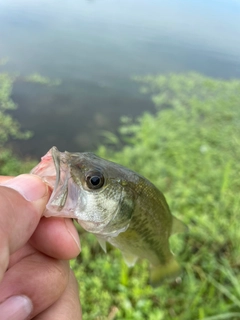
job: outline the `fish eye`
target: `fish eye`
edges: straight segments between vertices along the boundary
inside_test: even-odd
[[[86,182],[89,189],[99,189],[103,186],[104,182],[104,177],[102,173],[100,172],[89,172],[86,177]]]

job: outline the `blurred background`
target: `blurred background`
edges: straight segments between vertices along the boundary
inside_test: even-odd
[[[240,0],[137,0],[91,0],[87,1],[27,0],[0,0],[0,175],[15,175],[29,171],[54,144],[62,151],[93,151],[103,157],[124,165],[143,175],[154,183],[165,195],[173,213],[190,227],[188,233],[175,235],[170,238],[171,247],[183,271],[177,279],[166,280],[162,285],[154,289],[149,284],[149,265],[147,261],[139,261],[132,269],[126,266],[119,251],[108,246],[108,254],[103,253],[94,236],[81,230],[82,251],[78,258],[70,262],[79,282],[84,320],[137,320],[141,319],[160,320],[240,320],[240,259],[239,242],[240,202],[239,198],[240,180]]]
[[[40,157],[54,144],[61,150],[77,151],[94,150],[102,140],[101,132],[105,130],[116,131],[120,117],[124,115],[136,117],[146,110],[154,112],[154,106],[150,99],[139,92],[139,87],[131,78],[136,75],[176,73],[194,71],[209,76],[226,79],[240,77],[240,5],[238,0],[213,0],[209,1],[175,0],[168,1],[126,0],[117,1],[111,0],[70,1],[44,0],[0,0],[0,58],[8,58],[8,62],[1,70],[18,73],[23,77],[37,73],[52,80],[60,80],[59,86],[52,87],[37,85],[17,79],[13,88],[12,97],[19,107],[12,113],[19,121],[23,129],[32,131],[33,136],[30,140],[13,143],[15,149],[21,156],[32,155]]]

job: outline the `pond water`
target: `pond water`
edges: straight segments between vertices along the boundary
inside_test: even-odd
[[[12,72],[18,72],[23,76],[37,72],[53,79],[61,79],[61,84],[56,87],[49,87],[24,83],[20,81],[14,86],[13,97],[19,107],[13,114],[20,122],[23,128],[32,130],[35,134],[31,140],[14,142],[15,150],[22,155],[42,156],[53,144],[62,150],[76,151],[93,150],[104,141],[101,132],[105,130],[115,131],[123,114],[135,117],[146,111],[155,112],[149,97],[140,95],[138,85],[131,80],[131,76],[138,75],[195,71],[209,76],[221,78],[240,78],[240,0],[172,0],[168,1],[154,0],[97,0],[87,1],[71,0],[67,1],[53,0],[0,0],[0,57],[9,57],[9,63],[0,69]]]

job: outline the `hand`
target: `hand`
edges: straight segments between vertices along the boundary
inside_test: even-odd
[[[27,319],[42,320],[53,319],[64,320],[81,319],[81,310],[77,282],[69,266],[68,260],[77,256],[80,251],[80,241],[75,227],[70,219],[41,217],[51,192],[38,176],[30,175],[22,175],[15,178],[7,177],[0,177],[0,302],[0,310],[1,320],[22,320]]]

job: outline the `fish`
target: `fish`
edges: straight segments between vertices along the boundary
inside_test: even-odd
[[[99,157],[93,153],[87,152],[78,153],[60,152],[56,147],[52,147],[37,166],[30,173],[40,176],[52,188],[52,193],[44,213],[46,217],[54,216],[71,218],[76,219],[83,228],[96,236],[102,248],[106,253],[106,241],[120,250],[127,265],[133,267],[138,259],[147,259],[150,263],[150,284],[157,287],[164,278],[177,276],[181,269],[170,249],[169,239],[172,234],[187,231],[187,226],[181,221],[171,214],[168,204],[162,192],[151,182],[139,174],[121,165]]]

